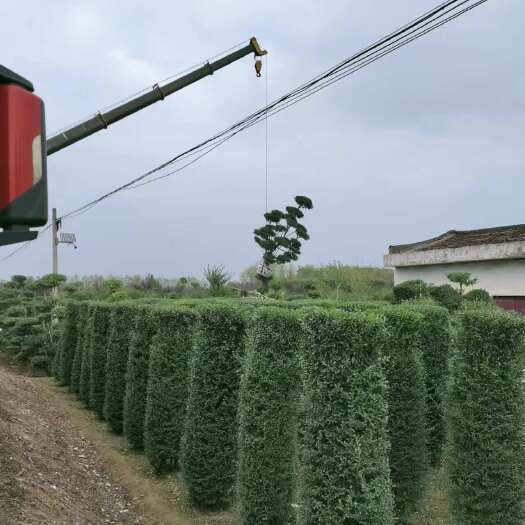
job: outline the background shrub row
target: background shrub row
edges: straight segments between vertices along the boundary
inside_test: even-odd
[[[423,304],[392,306],[361,304],[313,307],[311,303],[269,307],[220,301],[175,303],[69,303],[65,309],[62,338],[53,369],[59,383],[70,388],[117,433],[123,432],[132,449],[143,450],[157,474],[180,470],[193,505],[208,510],[227,508],[237,503],[242,524],[267,523],[406,523],[421,499],[429,469],[440,464],[448,420],[447,460],[459,523],[483,523],[479,513],[469,521],[466,512],[467,483],[478,483],[492,491],[500,473],[508,486],[516,486],[525,466],[518,462],[505,473],[507,458],[524,453],[518,444],[524,423],[518,404],[521,393],[521,325],[515,316],[490,310],[462,313],[462,331],[448,377],[451,336],[447,309]],[[464,393],[484,381],[499,392],[509,391],[512,404],[490,398],[501,419],[501,440],[515,439],[516,446],[493,456],[493,479],[480,463],[478,480],[467,476],[468,454],[476,454],[492,440],[475,425],[486,425],[485,398],[479,398],[479,412],[467,409],[474,401]],[[504,516],[504,523],[518,523],[519,510],[504,512],[500,507],[492,515]],[[472,348],[485,367],[499,371],[489,382],[488,371],[472,361]],[[506,509],[520,498],[507,492]],[[473,425],[460,426],[468,413]],[[476,510],[481,504],[476,500],[470,506]],[[448,396],[444,385],[451,384]]]

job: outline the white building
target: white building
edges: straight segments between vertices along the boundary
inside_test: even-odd
[[[390,246],[388,254],[384,256],[384,266],[394,268],[394,283],[398,284],[408,280],[419,279],[435,285],[450,283],[446,275],[455,271],[470,272],[479,281],[474,287],[486,289],[495,299],[504,308],[518,310],[525,313],[525,224],[466,231],[451,230],[437,237],[412,244]]]

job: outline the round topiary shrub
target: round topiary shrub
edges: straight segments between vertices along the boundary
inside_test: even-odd
[[[432,298],[441,306],[447,308],[450,312],[457,310],[461,306],[462,300],[461,294],[454,288],[448,284],[438,286],[433,286],[429,287],[429,293]]]
[[[122,433],[123,427],[123,415],[126,373],[131,339],[133,332],[137,307],[130,304],[117,304],[112,311],[107,348],[104,412],[105,418],[111,430],[117,433]]]
[[[241,383],[239,413],[239,440],[238,493],[241,521],[244,525],[274,524],[289,524],[293,514],[294,465],[295,449],[295,426],[297,391],[299,377],[297,360],[302,332],[299,320],[295,313],[279,308],[263,308],[256,311],[249,323],[247,353]]]
[[[525,413],[523,371],[525,367],[523,344],[525,333],[525,321],[521,316],[494,309],[477,310],[462,313],[457,348],[452,357],[448,399],[448,426],[447,469],[449,481],[450,508],[455,522],[467,525],[490,525],[494,524],[519,525],[525,523]]]
[[[183,475],[192,503],[199,508],[210,509],[219,509],[230,505],[236,474],[237,432],[237,415],[241,362],[245,338],[245,322],[240,309],[228,304],[217,303],[196,307],[199,317],[190,369],[190,383],[181,463]]]
[[[158,329],[152,341],[150,356],[144,436],[145,453],[157,474],[162,474],[178,469],[180,444],[183,431],[188,388],[188,370],[192,347],[192,337],[196,322],[196,313],[183,307],[171,308],[173,309],[153,311],[152,316]]]
[[[494,302],[490,294],[486,290],[482,289],[474,289],[464,294],[464,299],[467,301],[477,302],[480,303],[491,304]]]
[[[393,500],[388,455],[389,450],[387,393],[388,389],[382,366],[382,357],[386,336],[384,320],[372,313],[348,313],[332,310],[312,309],[304,313],[305,338],[302,362],[304,389],[304,405],[301,411],[301,464],[298,470],[302,473],[299,524],[356,524],[391,525],[395,522],[393,512]]]
[[[429,296],[428,285],[424,281],[420,280],[409,280],[411,281],[406,281],[395,286],[393,291],[394,295],[394,302],[399,303],[410,300],[418,299]]]

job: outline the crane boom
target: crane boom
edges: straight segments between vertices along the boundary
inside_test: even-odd
[[[47,139],[47,152],[48,156],[85,138],[132,114],[137,112],[161,100],[167,96],[188,86],[212,74],[216,71],[252,53],[256,56],[266,55],[266,51],[261,49],[256,38],[252,37],[247,45],[211,62],[207,62],[203,65],[184,75],[164,85],[155,84],[149,91],[104,112],[99,112],[86,120],[60,132]]]

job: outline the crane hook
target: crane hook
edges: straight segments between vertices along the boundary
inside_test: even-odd
[[[255,65],[254,65],[257,77],[261,77],[262,63],[261,59],[259,58],[255,58],[254,56],[255,61]]]

